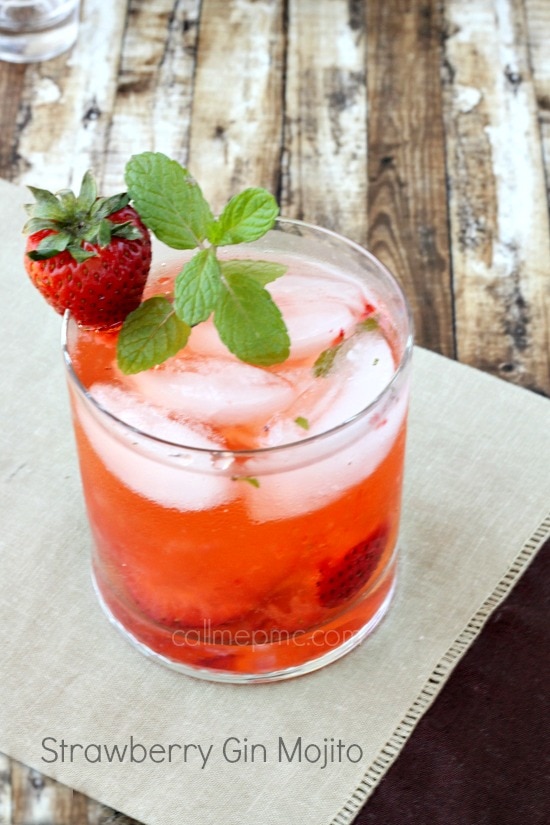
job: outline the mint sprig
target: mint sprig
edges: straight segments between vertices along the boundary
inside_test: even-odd
[[[146,152],[132,157],[126,167],[128,193],[143,222],[168,246],[178,249],[199,249],[175,279],[173,305],[164,295],[150,299],[127,317],[119,334],[117,352],[119,367],[124,373],[137,372],[159,364],[185,346],[191,327],[212,317],[220,338],[229,350],[241,360],[257,366],[268,366],[285,361],[290,352],[290,339],[282,316],[265,285],[284,274],[286,266],[268,261],[218,258],[218,247],[244,243],[258,239],[271,229],[279,211],[275,198],[263,188],[248,189],[231,199],[219,217],[215,218],[197,183],[184,167],[160,153]]]

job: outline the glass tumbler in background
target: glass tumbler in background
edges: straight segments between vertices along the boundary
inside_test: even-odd
[[[387,269],[363,248],[334,233],[296,221],[280,220],[272,231],[255,243],[219,249],[220,256],[283,263],[287,273],[267,285],[286,320],[292,344],[288,361],[265,369],[238,362],[221,344],[211,319],[194,329],[187,347],[160,367],[124,377],[116,365],[116,332],[83,331],[66,315],[63,346],[84,492],[94,543],[92,564],[95,588],[104,611],[120,632],[142,652],[184,673],[218,681],[257,682],[287,678],[319,668],[354,648],[376,625],[389,607],[395,584],[412,342],[410,313],[402,291]],[[156,246],[146,295],[171,293],[175,276],[190,253]]]
[[[80,0],[0,0],[0,60],[18,63],[37,62],[53,58],[70,49],[75,43],[78,32]]]

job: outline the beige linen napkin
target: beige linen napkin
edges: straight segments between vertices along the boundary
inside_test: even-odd
[[[21,265],[22,191],[0,182],[3,353],[2,500],[0,750],[113,807],[148,823],[203,825],[222,822],[231,825],[314,825],[350,822],[492,610],[505,595],[550,531],[550,405],[547,400],[419,349],[416,353],[398,590],[391,612],[373,636],[339,663],[300,679],[266,686],[228,686],[197,681],[162,668],[139,655],[108,625],[93,596],[88,565],[90,542],[81,496],[58,341],[60,322],[28,284]],[[128,747],[123,762],[96,761],[101,748]],[[327,747],[328,760],[311,761],[318,751]]]

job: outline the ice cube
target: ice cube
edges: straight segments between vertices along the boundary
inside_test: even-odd
[[[283,410],[291,404],[298,391],[295,385],[283,375],[279,375],[236,360],[221,358],[187,356],[173,359],[157,368],[139,373],[126,379],[136,392],[153,403],[168,408],[194,420],[203,421],[219,426],[241,424],[258,421],[262,423],[278,410]]]
[[[187,345],[187,349],[201,355],[225,358],[231,358],[230,353],[220,339],[212,318],[193,327]]]
[[[99,405],[127,424],[145,433],[180,446],[176,447],[146,437],[136,432],[125,430],[102,420],[101,415],[80,398],[75,399],[77,416],[92,446],[106,466],[122,483],[139,494],[164,506],[184,510],[204,510],[226,503],[235,497],[235,484],[226,476],[207,472],[208,454],[194,454],[192,449],[186,452],[186,448],[200,448],[207,450],[220,450],[225,446],[205,430],[169,419],[163,411],[141,400],[135,395],[115,386],[94,384],[89,391]]]
[[[310,429],[312,435],[324,432],[350,419],[371,403],[388,385],[395,371],[393,355],[388,343],[379,331],[371,331],[358,335],[355,341],[344,347],[334,363],[331,378],[339,388],[332,394],[330,405],[325,406],[321,414],[312,419]]]
[[[360,283],[351,279],[346,279],[341,275],[331,277],[328,270],[324,275],[315,270],[311,272],[291,272],[268,284],[267,288],[281,311],[291,338],[291,359],[315,357],[322,351],[330,346],[340,337],[347,337],[359,319],[364,315],[366,299]]]
[[[389,397],[381,415],[376,411],[329,435],[322,436],[317,440],[269,455],[259,456],[247,465],[246,473],[260,479],[260,487],[247,491],[247,506],[252,517],[260,522],[294,516],[313,511],[337,499],[347,490],[373,473],[390,451],[406,416],[407,402],[407,387],[393,397]],[[330,380],[330,404],[323,404],[319,401],[309,413],[309,428],[304,437],[320,435],[352,418],[378,396],[392,378],[395,369],[390,347],[379,333],[361,335],[344,357],[344,363],[336,366],[342,371],[319,381]],[[298,440],[295,421],[288,417],[265,436],[264,446],[276,446],[275,439],[280,438],[279,443]],[[297,456],[305,465],[292,468],[291,461],[298,463]],[[285,470],[285,462],[291,467]]]
[[[279,446],[327,431],[353,417],[374,400],[384,390],[394,374],[394,363],[391,349],[382,334],[377,331],[370,331],[356,336],[344,345],[331,370],[326,376],[314,378],[312,370],[307,370],[310,377],[309,381],[300,375],[300,391],[291,406],[277,414],[267,422],[258,439],[258,446],[265,447]],[[300,421],[306,426],[301,426]]]

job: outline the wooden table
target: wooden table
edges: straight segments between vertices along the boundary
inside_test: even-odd
[[[278,196],[283,214],[333,228],[367,246],[391,268],[404,287],[412,304],[418,344],[550,396],[550,239],[547,184],[550,180],[550,4],[547,0],[175,0],[84,0],[80,37],[73,53],[42,64],[19,66],[0,62],[0,176],[12,181],[57,189],[77,184],[85,169],[93,167],[106,195],[123,188],[123,168],[130,153],[159,150],[187,164],[213,203],[220,209],[230,195],[248,185],[264,185]],[[127,821],[124,817],[0,755],[0,823],[78,825]]]

